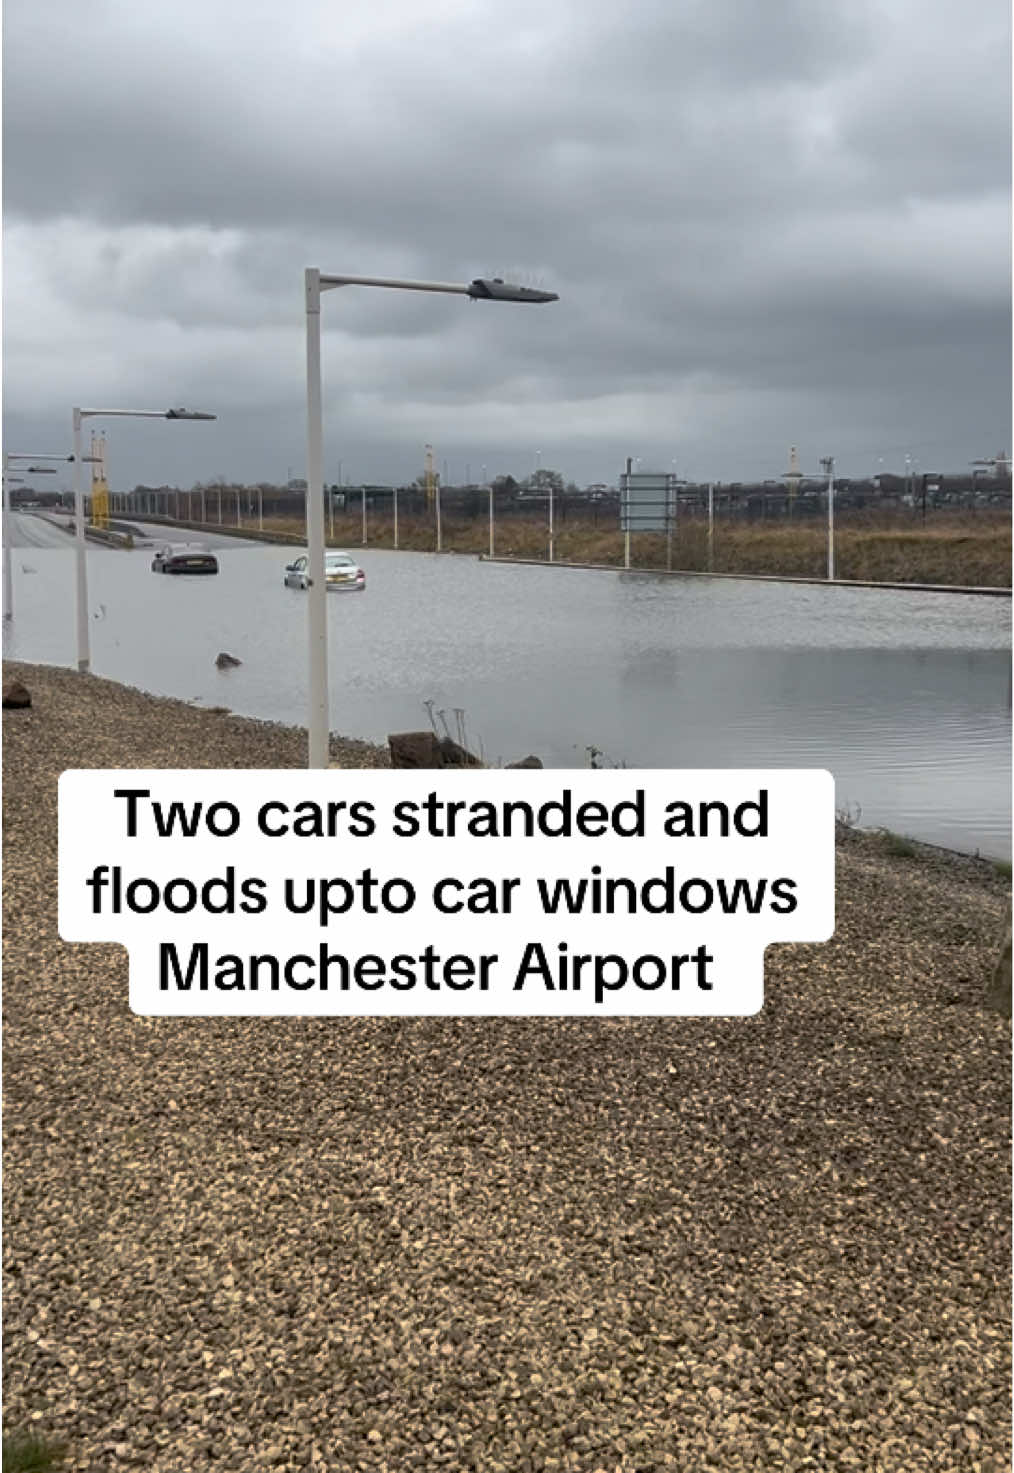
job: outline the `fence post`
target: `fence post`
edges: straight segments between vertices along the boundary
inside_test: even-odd
[[[435,497],[434,501],[436,522],[436,550],[438,553],[442,552],[442,528],[441,505],[441,491],[440,482],[438,481],[435,488]]]
[[[708,572],[713,571],[713,542],[714,520],[714,484],[709,482],[708,491]]]
[[[367,512],[366,489],[364,484],[361,493],[362,534],[362,546],[367,545]]]
[[[492,560],[495,555],[494,546],[495,534],[494,511],[494,492],[492,483],[491,482],[488,489],[489,503],[489,556]]]

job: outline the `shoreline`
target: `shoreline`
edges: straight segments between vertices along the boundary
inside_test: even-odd
[[[57,931],[57,778],[66,767],[303,767],[306,741],[301,730],[224,714],[57,667],[7,663],[33,694],[30,709],[4,711],[5,1426],[66,1445],[66,1473],[142,1465],[155,1473],[384,1470],[510,1470],[844,1468],[916,1473],[1009,1464],[1011,1023],[984,1005],[1012,890],[993,864],[941,850],[896,858],[876,836],[840,828],[836,846],[836,933],[828,943],[768,946],[763,1011],[748,1018],[139,1018],[128,1010],[128,956],[120,944],[63,944]],[[334,739],[349,767],[375,765],[384,749]]]
[[[547,560],[517,556],[495,556],[479,553],[479,561],[508,565],[540,566],[588,571],[604,571],[675,578],[689,578],[782,583],[821,587],[982,596],[1012,598],[1012,589],[1004,587],[861,580],[782,574],[713,571],[595,563],[558,559],[551,563]]]
[[[139,687],[90,673],[83,675],[71,666],[52,665],[5,659],[3,663],[4,683],[11,679],[21,680],[32,692],[32,683],[41,683],[57,694],[75,697],[82,688],[97,699],[104,693],[114,705],[132,699],[134,712],[140,714],[142,707],[136,703],[149,703],[154,710],[171,711],[181,720],[198,716],[208,720],[208,740],[222,734],[221,723],[235,724],[237,740],[245,736],[259,755],[272,740],[278,741],[279,762],[246,764],[238,761],[199,764],[205,766],[262,766],[303,767],[306,761],[307,727],[243,715],[223,706],[207,706],[202,703],[148,692]],[[361,739],[345,737],[332,732],[330,736],[330,757],[348,768],[389,767],[387,746]]]
[[[139,687],[89,673],[84,679],[111,690],[128,692],[139,699],[181,713],[196,713],[249,726],[251,739],[259,731],[258,751],[273,732],[277,734],[287,760],[269,765],[304,768],[306,761],[306,726],[238,714],[230,708],[211,706],[147,692]],[[878,843],[893,835],[904,840],[927,858],[937,854],[993,868],[1010,864],[1006,859],[953,848],[881,827],[868,827],[836,819],[836,834],[840,843],[844,835],[852,842],[858,837]],[[388,746],[364,739],[347,737],[331,732],[329,750],[332,763],[348,767],[388,767],[390,763]],[[73,667],[12,660],[3,660],[4,679],[21,679],[31,690],[31,680],[53,676],[71,679],[66,692],[74,694],[81,676]],[[208,765],[243,766],[241,762]],[[587,770],[560,768],[555,771]]]

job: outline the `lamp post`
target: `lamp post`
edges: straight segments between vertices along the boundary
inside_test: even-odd
[[[981,476],[991,473],[994,477],[1003,474],[1009,467],[1010,463],[1003,452],[999,456],[989,459],[978,459],[970,463],[971,471],[971,507],[975,507],[977,491],[977,479]],[[925,521],[926,507],[925,484],[924,478],[923,503],[923,521]]]
[[[713,546],[714,524],[714,484],[709,482],[708,489],[708,570],[713,572]]]
[[[77,657],[79,673],[88,672],[90,664],[89,630],[87,606],[87,569],[83,493],[80,474],[82,422],[85,417],[133,417],[175,420],[215,420],[217,415],[180,408],[160,411],[146,411],[115,409],[87,409],[75,407],[72,411],[75,519]]]
[[[7,471],[7,456],[4,456],[4,463],[2,497],[3,495],[3,520],[2,535],[4,556],[3,565],[3,621],[11,619],[13,615],[13,603],[12,584],[13,580],[11,542],[10,501],[10,488],[12,480]],[[25,484],[20,478],[15,478],[15,484]]]
[[[821,460],[822,467],[828,477],[827,493],[828,515],[827,546],[827,577],[829,581],[833,581],[835,577],[834,518],[834,496],[835,492],[834,471],[834,457],[826,457]]]
[[[323,291],[353,285],[462,295],[474,300],[495,300],[523,303],[540,303],[558,300],[557,294],[519,286],[496,279],[478,279],[462,284],[326,274],[313,267],[304,269],[306,328],[307,397],[307,476],[306,509],[309,586],[308,595],[309,697],[308,726],[308,767],[325,769],[328,763],[329,735],[326,599],[324,575],[324,526],[322,472],[323,450],[320,304]]]
[[[3,563],[3,618],[8,621],[13,615],[12,531],[10,516],[10,481],[9,470],[12,462],[19,461],[53,460],[65,462],[71,458],[64,455],[42,455],[5,452],[3,458],[2,516],[2,536],[4,556]],[[56,474],[55,467],[30,465],[23,470],[27,474]]]
[[[10,480],[8,469],[11,457],[5,454],[3,460],[2,510],[3,514],[2,536],[4,557],[3,562],[3,617],[5,621],[11,619],[13,614],[13,600],[12,587],[13,577],[12,566],[10,504]]]

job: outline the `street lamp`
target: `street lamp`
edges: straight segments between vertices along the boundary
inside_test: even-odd
[[[80,474],[82,420],[88,417],[134,417],[173,420],[215,420],[217,415],[180,408],[157,411],[146,411],[115,409],[87,409],[76,407],[72,410],[74,480],[76,577],[76,614],[78,670],[83,673],[90,669],[89,629],[87,603],[87,569],[83,493]]]
[[[308,739],[308,767],[327,768],[329,751],[329,715],[322,467],[323,453],[320,304],[321,292],[352,285],[463,295],[474,301],[495,300],[517,303],[544,303],[558,300],[557,294],[507,283],[500,279],[478,279],[462,284],[324,274],[317,268],[304,269],[307,365],[307,475],[306,512],[309,580],[308,603],[309,686]]]
[[[827,536],[827,577],[829,581],[833,581],[835,577],[835,556],[834,539],[835,535],[834,516],[834,500],[835,492],[834,469],[834,457],[826,457],[821,459],[821,465],[828,477],[827,492],[828,525]]]
[[[995,477],[1003,476],[1010,467],[1010,461],[1002,451],[999,456],[988,459],[978,459],[970,463],[971,469],[971,503],[974,509],[977,488],[976,484],[978,476],[990,473]],[[923,519],[925,520],[925,491],[924,493]]]
[[[67,462],[71,457],[63,455],[25,454],[5,452],[3,457],[2,520],[2,537],[4,554],[3,567],[3,618],[8,621],[13,615],[12,534],[10,518],[10,482],[9,469],[12,462],[19,461],[53,460]],[[37,466],[33,464],[24,468],[23,474],[56,474],[56,468],[51,466]]]
[[[21,477],[11,477],[5,472],[3,476],[3,526],[2,533],[4,557],[3,568],[3,618],[5,622],[13,617],[13,596],[12,591],[13,575],[12,564],[9,490],[11,486],[23,486],[27,484]]]

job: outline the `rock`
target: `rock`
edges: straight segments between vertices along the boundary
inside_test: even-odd
[[[392,768],[431,768],[439,766],[439,746],[436,736],[430,731],[418,731],[393,734],[389,734],[388,741]]]
[[[438,765],[442,767],[483,767],[480,759],[459,744],[448,738],[443,738],[438,741],[440,760]]]
[[[542,760],[532,755],[530,755],[520,760],[506,765],[507,770],[524,769],[542,769],[543,765]]]
[[[3,709],[22,709],[31,707],[31,699],[30,692],[24,684],[16,680],[11,680],[3,686],[2,703]]]
[[[242,664],[241,660],[225,652],[218,653],[215,663],[219,670],[236,667]]]
[[[483,765],[480,759],[449,738],[438,738],[432,731],[416,731],[389,735],[388,740],[392,768],[424,768],[479,767]]]
[[[987,1006],[1009,1018],[1012,1014],[1012,932],[1010,915],[1009,914],[1003,942],[986,995]]]

